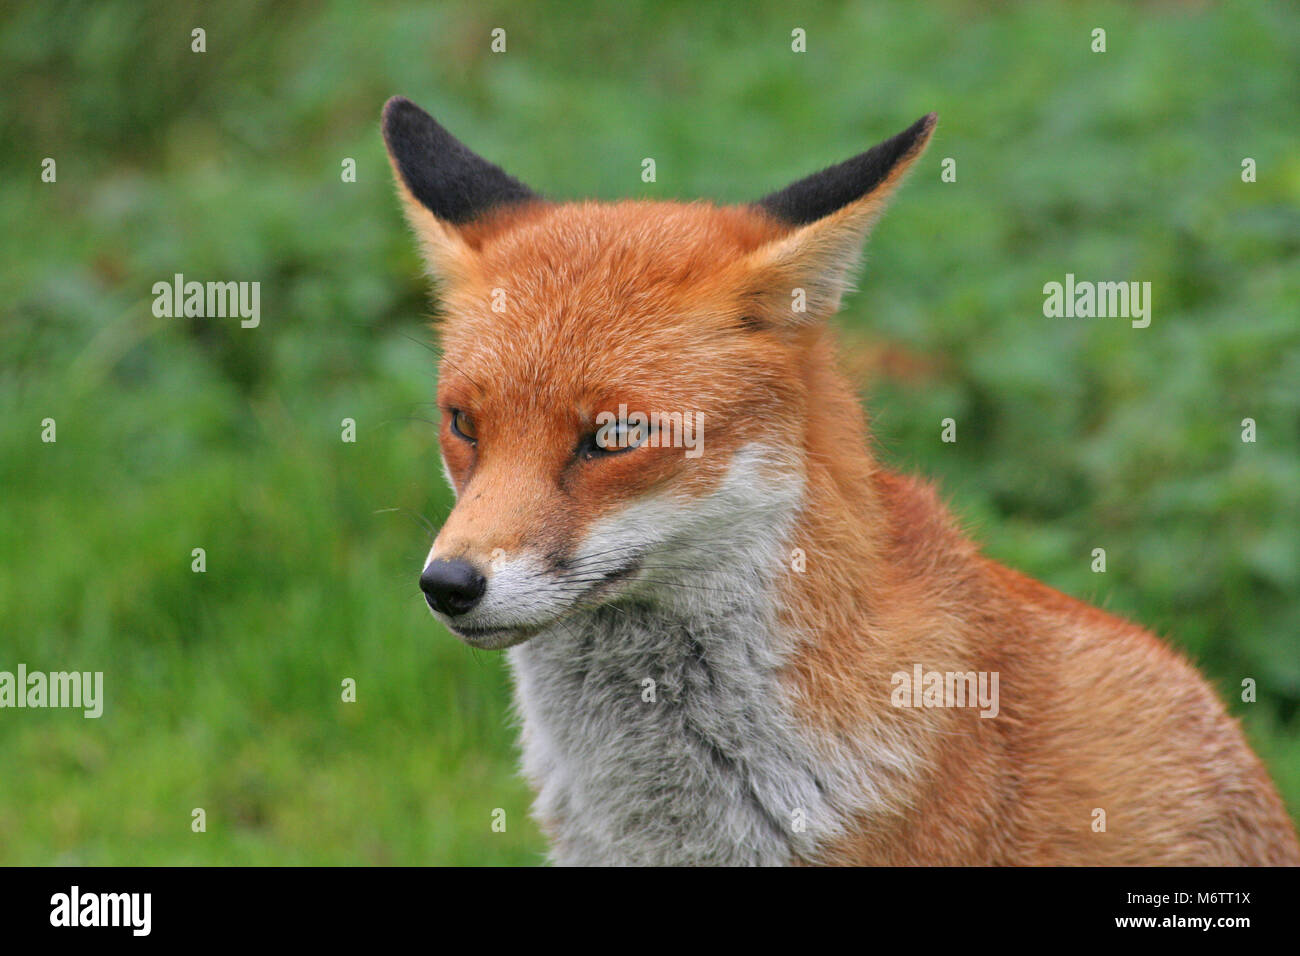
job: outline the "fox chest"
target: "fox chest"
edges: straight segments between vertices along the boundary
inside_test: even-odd
[[[608,612],[511,650],[517,705],[521,715],[524,771],[538,792],[534,811],[552,839],[554,861],[563,864],[614,865],[781,865],[812,851],[817,828],[808,826],[810,815],[826,812],[817,769],[808,759],[809,749],[790,717],[778,679],[781,662],[765,620],[738,619],[691,627],[638,616],[629,609],[618,615]]]

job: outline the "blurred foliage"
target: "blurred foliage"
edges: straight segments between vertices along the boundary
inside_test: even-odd
[[[395,92],[415,99],[481,152],[554,197],[704,197],[740,202],[859,151],[932,109],[942,115],[937,139],[873,237],[866,271],[841,323],[884,355],[866,390],[883,455],[933,477],[991,554],[1062,589],[1145,623],[1194,657],[1241,716],[1293,809],[1300,813],[1300,211],[1300,11],[1290,4],[838,4],[536,3],[262,4],[100,1],[10,8],[0,34],[0,623],[0,668],[105,670],[107,706],[98,722],[68,711],[0,712],[0,863],[523,863],[540,861],[544,843],[527,817],[529,794],[516,772],[504,661],[468,650],[431,624],[415,585],[429,532],[449,508],[427,406],[434,392],[426,284],[394,198],[377,125],[380,104]],[[1066,274],[1153,282],[1154,321],[1143,331],[1116,319],[1044,319],[1041,288]],[[150,287],[180,271],[188,278],[262,282],[262,324],[153,318]],[[1238,703],[1242,677],[1259,681],[1259,703]],[[960,422],[956,445],[938,442],[940,419]],[[1108,549],[1108,573],[1090,573],[1092,548]],[[341,678],[357,679],[358,703],[340,703]],[[657,158],[658,183],[640,182],[642,157]],[[957,183],[939,182],[944,156],[958,158]],[[39,182],[42,158],[57,159],[58,183]],[[344,416],[360,426],[355,446],[338,440]],[[507,53],[489,52],[489,31],[507,29]],[[790,53],[792,28],[807,29],[808,53]],[[1240,442],[1242,418],[1258,421],[1259,443]],[[192,808],[206,808],[208,833],[190,833]],[[44,417],[57,419],[57,444],[38,441]],[[1089,51],[1093,27],[1107,29],[1107,53]],[[207,573],[190,572],[193,547],[207,549]],[[357,159],[358,182],[340,182],[343,158]],[[1258,161],[1258,183],[1240,181],[1245,156]],[[206,29],[207,53],[190,52],[192,28]],[[507,810],[507,833],[490,832],[496,807]]]

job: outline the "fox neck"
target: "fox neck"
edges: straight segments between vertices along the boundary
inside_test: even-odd
[[[821,640],[801,625],[788,579],[807,573],[796,551],[811,513],[845,508],[847,494],[869,491],[870,463],[862,442],[860,413],[851,390],[829,379],[809,382],[811,433],[839,454],[841,473],[828,474],[820,445],[809,448],[800,474],[788,474],[790,456],[753,444],[737,455],[722,488],[699,506],[712,514],[701,523],[691,514],[691,541],[672,564],[692,571],[654,574],[649,586],[627,599],[576,616],[510,652],[523,728],[524,770],[538,791],[535,813],[550,834],[556,859],[562,863],[690,864],[695,863],[774,864],[811,859],[850,825],[852,818],[891,805],[882,783],[911,769],[911,753],[873,740],[828,742],[808,729],[791,683],[792,664],[804,648]],[[859,793],[860,797],[830,805],[826,794]],[[858,452],[852,464],[843,462],[845,446]],[[773,459],[784,460],[785,473],[777,478]],[[835,599],[853,605],[858,595],[845,593]],[[858,510],[873,507],[869,496],[858,499]],[[837,429],[850,440],[846,444],[824,429]],[[846,542],[855,553],[863,543]],[[834,615],[823,603],[820,615]]]

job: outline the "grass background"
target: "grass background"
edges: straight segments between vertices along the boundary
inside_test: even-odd
[[[438,523],[450,505],[427,416],[434,385],[426,285],[392,191],[376,120],[394,92],[414,98],[479,151],[552,196],[752,198],[875,143],[933,108],[942,115],[937,139],[873,237],[866,274],[840,321],[861,345],[876,430],[888,460],[934,477],[991,554],[1061,589],[1140,620],[1194,656],[1240,715],[1295,814],[1300,814],[1300,216],[1300,11],[1288,4],[966,3],[696,5],[688,3],[252,4],[98,2],[15,7],[0,30],[0,669],[104,670],[107,710],[97,722],[70,711],[0,711],[0,864],[538,863],[543,849],[516,766],[503,660],[466,649],[430,622],[415,583],[430,538],[418,515]],[[189,279],[261,281],[261,328],[243,331],[235,320],[154,319],[150,287],[179,271]],[[1041,286],[1065,276],[1153,282],[1153,324],[1043,318]],[[958,419],[958,443],[938,442],[940,418]],[[1259,702],[1238,702],[1241,678],[1258,680]],[[1091,548],[1107,548],[1109,572],[1090,573]],[[941,158],[957,158],[957,183],[939,182]],[[492,28],[507,29],[507,53],[488,51]],[[340,442],[341,418],[358,421],[357,444]],[[1258,421],[1258,443],[1240,442],[1242,418]],[[808,53],[790,52],[792,28],[807,30]],[[57,159],[57,184],[38,179],[45,156]],[[57,444],[39,441],[44,417],[57,419]],[[358,681],[357,703],[340,702],[342,678]],[[1242,157],[1258,161],[1258,182],[1241,182]],[[657,159],[658,183],[639,180],[645,156]],[[1108,52],[1091,53],[1091,30],[1106,28]],[[207,833],[190,832],[192,808],[207,810]],[[207,573],[190,572],[193,547],[206,548]],[[192,28],[206,29],[207,53],[190,52]],[[343,158],[357,160],[358,182],[341,182]],[[492,809],[506,810],[507,832],[491,832]]]

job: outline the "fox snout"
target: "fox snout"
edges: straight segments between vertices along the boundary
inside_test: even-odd
[[[582,562],[574,574],[529,550],[481,563],[470,557],[430,557],[418,580],[429,609],[463,642],[481,649],[504,649],[529,639],[577,609],[611,595],[612,587],[626,576],[610,574],[603,562]]]
[[[480,570],[468,561],[462,559],[430,561],[420,576],[419,584],[431,609],[453,618],[464,614],[471,610],[479,603],[487,588],[487,580]]]

